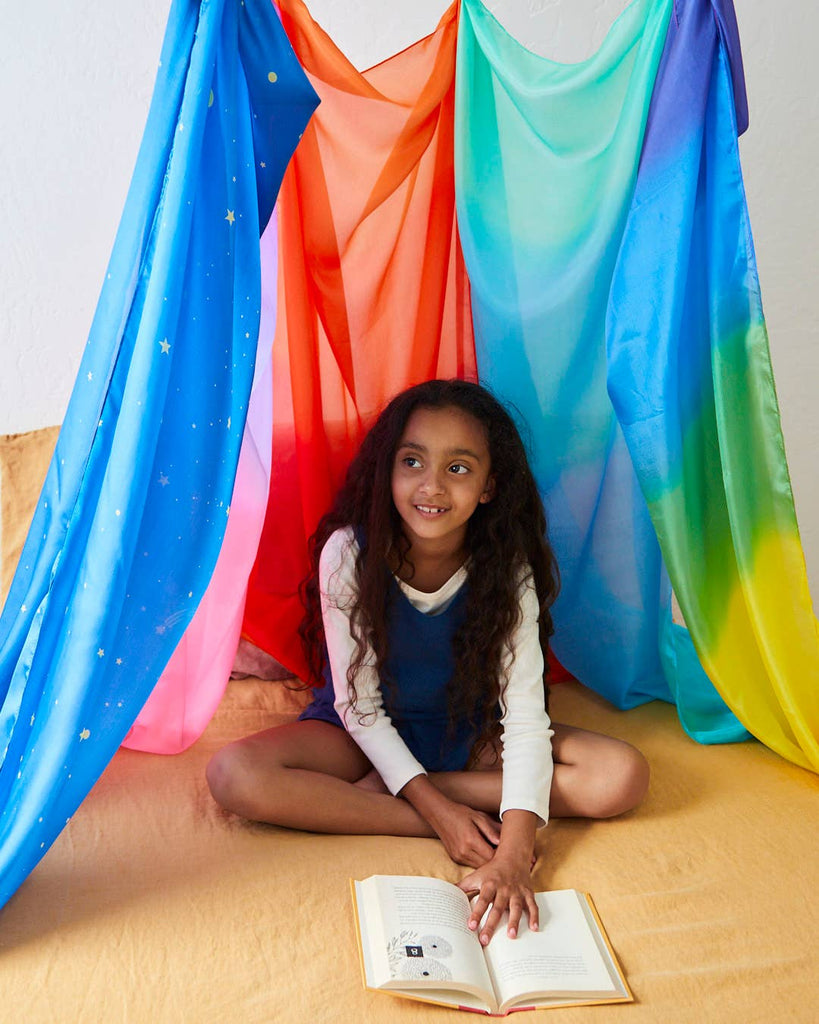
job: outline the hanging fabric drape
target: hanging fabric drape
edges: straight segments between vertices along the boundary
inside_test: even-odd
[[[212,577],[191,621],[123,743],[128,748],[163,754],[179,753],[199,738],[217,709],[229,681],[242,628],[249,574],[256,556],[268,502],[270,483],[270,445],[272,433],[272,379],[271,350],[276,314],[275,302],[277,227],[274,212],[262,236],[260,246],[262,293],[255,373],[224,538]]]
[[[605,318],[612,275],[636,177],[645,123],[672,7],[671,0],[636,0],[615,23],[597,54],[577,65],[563,65],[536,55],[510,36],[478,0],[464,0],[459,48],[456,141],[458,217],[471,287],[480,380],[518,408],[533,437],[533,469],[544,499],[561,576],[561,593],[554,609],[554,648],[561,662],[581,680],[622,707],[669,694],[659,653],[659,634],[670,611],[670,595],[651,521],[606,389]]]
[[[675,698],[684,728],[699,741],[720,742],[754,734],[798,764],[817,766],[817,639],[787,476],[737,153],[737,114],[743,128],[747,118],[738,42],[731,4],[701,1],[635,0],[617,21],[597,54],[579,65],[565,66],[535,56],[510,37],[477,0],[465,0],[459,53],[456,145],[459,224],[471,283],[479,374],[520,407],[535,436],[535,467],[547,506],[564,585],[555,613],[557,655],[582,680],[623,708],[653,696]],[[691,634],[671,620],[669,577],[662,556],[667,560]],[[718,691],[701,666],[691,637]]]
[[[433,377],[475,376],[467,281],[456,235],[452,143],[457,6],[448,9],[434,33],[367,72],[359,73],[309,15],[301,0],[282,0],[282,20],[297,55],[321,99],[285,177],[279,201],[279,308],[273,356],[274,414],[271,498],[256,564],[250,581],[244,629],[249,638],[304,678],[306,669],[296,630],[303,614],[296,588],[308,572],[307,539],[330,504],[366,428],[390,397],[409,385]]]
[[[214,572],[192,620],[123,743],[128,748],[163,754],[179,753],[198,739],[218,707],[229,681],[242,628],[249,575],[255,560],[269,498],[273,395],[271,355],[276,316],[277,223],[274,210],[260,239],[261,311],[256,349],[256,365],[226,530]],[[259,159],[259,170],[274,169],[274,181],[279,182],[285,166]],[[262,64],[278,65],[278,52],[265,53],[263,49],[257,54]],[[268,71],[268,81],[278,85],[278,71]],[[273,161],[280,160],[287,151],[271,153]],[[290,93],[285,72],[283,94]],[[287,49],[283,55],[292,63],[292,53]],[[290,116],[299,117],[297,105]],[[260,156],[265,143],[260,139]]]
[[[746,128],[747,116],[736,25],[731,4],[686,0],[678,4],[653,97],[638,176],[611,290],[608,331],[608,385],[662,548],[677,596],[704,668],[724,699],[751,733],[793,762],[819,771],[819,639],[793,505],[737,147],[737,131]],[[693,731],[723,733],[719,716],[712,723],[688,702],[683,677],[674,691],[683,721]]]
[[[281,176],[316,99],[293,55],[272,5],[176,0],[172,7],[147,128],[89,341],[38,507],[0,623],[0,738],[0,905],[40,859],[116,751],[190,621],[213,570],[224,534],[253,374],[260,306],[259,233],[271,212]]]
[[[305,669],[296,633],[308,540],[371,419],[394,392],[430,376],[476,376],[517,407],[528,427],[564,584],[555,612],[557,653],[569,670],[622,708],[656,697],[675,700],[686,731],[705,743],[755,736],[795,763],[819,770],[819,646],[788,478],[737,151],[737,133],[747,122],[741,61],[731,0],[633,0],[593,58],[571,67],[537,57],[508,35],[478,0],[451,6],[432,35],[360,75],[296,0],[282,0],[282,19],[303,72],[271,3],[174,0],[146,133],[92,330],[51,467],[0,625],[0,903],[6,900],[47,849],[123,740],[140,749],[178,751],[199,735],[222,694],[239,628],[249,567],[244,629],[249,637],[299,674]],[[264,234],[283,174],[302,131],[303,139],[284,181],[276,222]],[[672,581],[689,629],[671,621]]]

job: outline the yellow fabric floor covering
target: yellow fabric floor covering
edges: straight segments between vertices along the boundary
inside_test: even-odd
[[[290,720],[305,698],[278,682],[234,681],[203,739],[183,755],[163,757],[122,750],[37,869],[0,914],[0,1021],[59,1024],[290,1022],[431,1022],[466,1018],[454,1011],[368,992],[361,986],[348,879],[377,873],[437,875],[455,881],[463,874],[436,840],[319,836],[246,823],[217,809],[207,790],[203,770],[212,751],[236,736]],[[577,888],[591,891],[636,997],[633,1005],[553,1010],[538,1020],[678,1024],[814,1023],[819,1017],[814,1000],[819,987],[819,780],[756,743],[717,747],[700,747],[682,733],[673,708],[655,702],[624,714],[574,683],[553,689],[552,707],[555,719],[624,737],[647,753],[653,772],[649,797],[638,811],[608,822],[554,821],[538,836],[537,888]],[[6,463],[1,467],[4,569],[12,557],[9,523],[10,477]],[[8,461],[8,439],[1,439],[0,460]],[[16,513],[27,503],[18,490]],[[531,1011],[514,1020],[536,1019]]]

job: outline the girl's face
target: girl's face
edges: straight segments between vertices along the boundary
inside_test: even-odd
[[[454,553],[463,547],[468,521],[479,504],[490,501],[495,491],[486,431],[478,420],[455,406],[438,409],[421,407],[412,412],[397,448],[392,473],[392,499],[404,525],[405,534],[413,547],[426,547],[442,554]]]

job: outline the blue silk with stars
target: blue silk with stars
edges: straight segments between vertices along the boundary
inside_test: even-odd
[[[0,624],[0,905],[5,902],[45,853],[118,748],[189,623],[210,579],[224,534],[253,375],[260,307],[259,235],[271,213],[284,170],[318,100],[294,56],[271,3],[241,5],[237,0],[174,0],[146,132],[90,336],[51,466]]]

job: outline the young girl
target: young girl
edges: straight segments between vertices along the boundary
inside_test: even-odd
[[[406,390],[391,401],[365,439],[331,511],[323,518],[311,543],[313,571],[302,591],[307,611],[301,633],[315,677],[326,680],[298,722],[250,736],[221,750],[208,765],[208,783],[218,804],[248,818],[318,832],[440,837],[452,859],[475,869],[459,883],[466,892],[479,892],[469,924],[474,931],[491,904],[479,938],[486,945],[506,910],[508,935],[515,937],[524,910],[533,930],[538,924],[530,877],[536,830],[551,815],[609,817],[633,808],[645,794],[649,770],[641,754],[626,743],[576,728],[550,724],[545,703],[545,653],[552,630],[550,607],[557,593],[557,571],[547,538],[543,509],[518,431],[504,408],[482,387],[465,381],[431,381]]]

